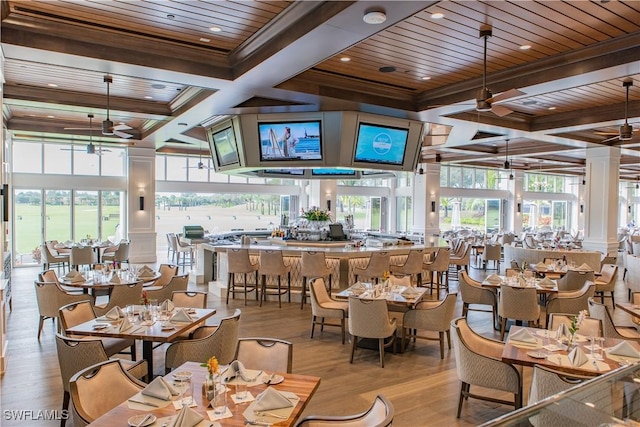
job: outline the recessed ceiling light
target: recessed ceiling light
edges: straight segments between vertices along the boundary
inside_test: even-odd
[[[167,19],[171,20],[175,19],[175,15],[171,14],[167,14],[166,17]]]
[[[56,117],[53,115],[47,115],[47,119],[48,118],[52,119]]]
[[[384,11],[369,11],[364,14],[363,19],[364,23],[375,25],[384,23],[386,20],[386,15]]]
[[[201,42],[208,43],[211,41],[211,40],[207,38],[201,38],[199,39]]]
[[[379,71],[385,73],[395,72],[396,71],[396,67],[390,66],[379,67]]]
[[[553,106],[549,107],[548,106],[548,110],[556,110],[557,107]]]
[[[348,57],[342,57],[341,56],[340,61],[344,62],[348,62],[352,59]]]
[[[58,87],[58,85],[54,83],[48,83],[48,86],[51,87]]]
[[[518,48],[521,50],[527,50],[531,49],[531,45],[525,44],[526,45],[522,45]]]
[[[163,84],[155,83],[151,85],[152,88],[161,90],[166,88],[167,87]]]
[[[425,80],[429,80],[432,78],[429,76],[424,76],[420,79]]]
[[[213,27],[209,27],[209,30],[213,32],[221,32],[222,30],[221,28],[216,26],[211,26]]]
[[[444,17],[444,13],[438,12],[431,14],[430,18],[431,17],[433,19],[442,19]]]
[[[185,127],[189,125],[188,124],[184,122],[179,122],[178,125],[179,126]]]
[[[154,98],[151,96],[144,96],[144,98],[149,100]]]

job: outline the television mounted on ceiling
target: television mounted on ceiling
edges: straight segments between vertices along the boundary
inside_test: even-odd
[[[241,155],[241,142],[239,126],[235,117],[234,119],[226,120],[215,125],[208,129],[206,133],[215,170],[220,171],[230,170],[242,166]]]
[[[323,157],[322,150],[322,124],[320,120],[308,120],[306,121],[280,121],[258,122],[258,130],[260,149],[260,161],[322,161]]]
[[[409,129],[370,123],[360,122],[357,129],[354,158],[354,162],[385,165],[400,166],[404,164],[406,150],[409,133]]]
[[[346,178],[351,177],[356,178],[357,174],[356,170],[352,169],[330,168],[312,168],[311,173],[312,177],[342,178]]]

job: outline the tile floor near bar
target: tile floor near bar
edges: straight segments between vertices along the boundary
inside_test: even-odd
[[[377,352],[369,350],[358,350],[353,364],[349,364],[350,344],[341,345],[338,328],[328,328],[313,339],[309,338],[311,311],[309,304],[301,311],[299,303],[284,303],[280,310],[276,302],[269,301],[261,309],[255,300],[245,307],[241,299],[230,301],[228,307],[221,298],[209,292],[208,305],[218,310],[218,318],[233,312],[235,308],[241,308],[240,337],[265,336],[280,338],[294,342],[293,369],[295,373],[314,375],[322,378],[319,389],[310,402],[304,414],[327,414],[344,415],[363,411],[379,392],[384,394],[395,404],[395,426],[467,426],[479,424],[510,411],[508,406],[475,400],[465,402],[460,420],[455,415],[460,385],[456,375],[453,351],[445,351],[445,360],[440,360],[438,342],[420,340],[403,354],[387,354],[384,368],[379,368]],[[60,410],[63,395],[54,336],[55,328],[51,320],[46,321],[41,340],[37,340],[38,313],[33,282],[40,268],[16,268],[13,273],[13,311],[8,314],[8,360],[7,371],[1,378],[1,426],[55,426],[60,422],[47,419],[51,411]],[[492,329],[490,313],[471,312],[469,318],[472,327],[486,336],[498,339],[500,334]],[[154,351],[155,374],[163,374],[165,344]],[[615,299],[626,301],[626,290],[620,273]],[[620,310],[614,310],[615,322],[631,323],[628,316]],[[531,371],[528,367],[525,371],[525,402],[530,381]],[[490,272],[470,268],[472,277],[481,278]],[[208,287],[190,282],[189,289],[206,291]],[[489,391],[493,396],[508,398],[506,394]],[[457,292],[457,282],[451,281],[451,292]],[[457,315],[461,315],[462,305],[458,296]],[[161,261],[167,253],[158,253]]]

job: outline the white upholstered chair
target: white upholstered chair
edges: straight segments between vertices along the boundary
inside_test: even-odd
[[[505,285],[501,285],[500,290],[500,296],[498,299],[498,314],[501,319],[501,340],[504,340],[507,319],[522,320],[530,323],[533,322],[538,323],[540,316],[540,308],[538,304],[537,292],[535,288],[521,288]]]
[[[369,409],[362,413],[354,415],[338,416],[310,415],[305,417],[296,424],[296,427],[320,427],[343,426],[355,427],[359,426],[374,427],[387,427],[392,425],[395,412],[393,405],[384,395],[378,395]]]
[[[316,325],[320,325],[321,333],[325,326],[336,326],[341,328],[342,345],[345,343],[345,321],[348,316],[348,302],[332,300],[326,289],[322,278],[316,278],[309,281],[310,292],[312,308],[312,317],[310,338],[313,338]],[[340,323],[327,323],[324,319],[338,319]]]
[[[384,348],[390,346],[394,347],[396,335],[396,319],[390,319],[386,300],[369,300],[351,297],[349,299],[349,316],[348,320],[349,332],[352,336],[352,347],[350,361],[352,364],[359,337],[360,338],[378,339],[380,362],[380,366],[384,368]]]
[[[242,338],[238,339],[235,354],[235,359],[241,362],[246,367],[250,369],[258,369],[267,372],[284,372],[291,373],[293,360],[293,344],[288,341],[273,338],[257,337],[252,338]]]
[[[457,293],[449,293],[442,301],[424,301],[417,304],[415,308],[404,313],[402,328],[402,343],[401,347],[405,349],[405,338],[417,338],[429,340],[438,340],[440,345],[440,353],[441,359],[444,359],[444,341],[446,336],[449,350],[451,348],[450,331],[450,323],[454,317]],[[419,332],[438,332],[438,338],[430,337]]]

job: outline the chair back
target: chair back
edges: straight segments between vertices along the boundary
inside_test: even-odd
[[[326,289],[325,283],[323,278],[317,278],[309,280],[309,284],[312,307],[313,314],[316,315],[314,307],[318,308],[324,304],[332,302],[332,300]]]
[[[88,300],[72,303],[59,308],[58,315],[62,327],[62,331],[96,318],[92,303]]]
[[[293,345],[291,342],[272,338],[260,338],[241,338],[238,340],[235,359],[243,363],[244,366],[250,369],[257,369],[269,372],[292,372],[293,352]]]
[[[499,244],[486,244],[483,251],[483,260],[488,261],[499,261],[501,257],[501,245]]]
[[[422,267],[424,260],[424,255],[425,251],[422,249],[414,249],[409,251],[405,263],[401,266],[397,266],[392,268],[394,273],[401,273],[407,275],[417,274],[422,272]]]
[[[167,238],[170,246],[173,251],[177,252],[178,250],[178,241],[177,237],[175,233],[167,233]]]
[[[159,289],[148,290],[147,295],[149,299],[156,299],[161,302],[167,299],[171,299],[173,291],[186,291],[188,287],[189,273],[181,275],[176,275],[171,278],[168,284]]]
[[[173,291],[172,294],[171,300],[176,307],[181,307],[198,308],[202,309],[206,308],[207,302],[207,292],[185,291]]]
[[[614,264],[604,264],[601,269],[601,275],[598,280],[598,282],[602,282],[606,285],[615,285],[615,280],[616,282],[617,276],[618,266]]]
[[[145,384],[128,374],[117,359],[98,363],[78,372],[70,379],[70,392],[74,410],[74,427],[85,426],[145,388]]]
[[[91,265],[95,263],[93,250],[91,246],[87,246],[79,247],[75,246],[71,248],[70,259],[70,264],[73,266],[87,265]]]
[[[378,395],[369,409],[361,414],[342,416],[323,416],[309,415],[302,419],[296,426],[299,427],[320,427],[339,426],[341,425],[354,427],[358,426],[377,427],[387,427],[392,425],[395,412],[393,405],[384,395]]]
[[[600,319],[589,317],[585,317],[578,328],[577,332],[588,337],[599,337],[603,336],[602,323]],[[556,331],[561,324],[565,324],[567,327],[571,327],[572,319],[577,315],[568,313],[550,313],[547,328],[550,331]]]
[[[349,314],[348,323],[349,333],[354,336],[364,338],[375,338],[377,339],[391,337],[394,333],[396,328],[395,323],[390,322],[386,300],[379,299],[375,300],[362,299],[354,297],[349,297]]]
[[[466,271],[461,271],[458,273],[459,289],[463,303],[470,304],[482,304],[495,306],[497,302],[495,293],[492,290],[482,287],[481,283],[472,279]]]
[[[602,335],[606,338],[610,338],[625,339],[626,337],[622,336],[618,331],[613,321],[606,305],[596,302],[593,298],[589,298],[588,302],[589,312],[590,317],[598,319],[602,322]]]
[[[331,268],[327,265],[326,260],[325,253],[321,251],[302,251],[301,260],[301,276],[306,277],[325,277],[331,274]]]
[[[429,270],[434,271],[447,271],[449,267],[450,259],[450,248],[440,248],[437,252],[434,259],[429,268]]]
[[[517,261],[513,259],[510,262],[510,268],[513,269],[520,270],[520,267]]]
[[[577,290],[583,287],[586,281],[595,281],[595,276],[593,271],[586,271],[568,270],[566,274],[562,278],[558,279],[557,283],[559,291],[570,291]]]
[[[58,293],[63,292],[55,282],[47,282],[35,281],[36,298],[40,316],[56,318],[59,306],[58,301]]]
[[[507,319],[527,320],[532,321],[537,320],[539,316],[539,309],[536,288],[522,288],[505,285],[501,285],[500,290],[500,296],[498,300],[498,315]]]
[[[153,286],[166,286],[170,282],[172,278],[178,274],[178,266],[170,264],[161,264],[159,268],[160,277],[153,283]]]
[[[257,270],[258,265],[252,264],[249,255],[249,251],[246,248],[234,249],[227,250],[228,266],[228,273],[248,273],[253,272]]]
[[[64,391],[69,392],[69,381],[74,374],[83,369],[92,365],[105,361],[109,359],[106,353],[101,340],[96,338],[90,338],[86,337],[80,338],[75,338],[67,337],[57,333],[56,336],[56,343],[58,359]]]
[[[41,251],[41,259],[42,263],[46,265],[51,263],[55,263],[54,257],[50,250],[50,249],[48,244],[42,244],[40,245]]]
[[[405,313],[403,322],[404,328],[414,328],[429,331],[434,331],[443,332],[449,330],[450,324],[454,317],[457,297],[457,293],[449,293],[435,308],[432,301],[419,303],[414,310],[410,310]]]
[[[105,314],[114,307],[118,306],[123,308],[129,305],[139,304],[143,288],[143,281],[139,281],[133,284],[119,284],[114,286],[110,296],[108,302],[105,306],[101,307],[95,306],[94,310],[97,316],[101,316]]]
[[[411,275],[407,273],[408,274],[398,274],[394,273],[389,276],[389,280],[392,286],[400,286],[411,287],[412,285],[411,279]]]
[[[357,269],[356,271],[359,276],[374,278],[382,277],[383,273],[389,271],[390,265],[390,256],[389,252],[383,251],[378,252],[372,252],[366,267],[363,269]]]
[[[51,282],[55,283],[60,284],[59,280],[54,270],[50,269],[49,269],[39,273],[39,277],[38,280],[42,282]]]
[[[128,241],[122,241],[119,245],[117,250],[115,251],[114,256],[114,260],[120,262],[125,261],[123,262],[128,262],[129,258],[130,246],[130,242]]]
[[[285,275],[289,270],[289,265],[284,264],[284,259],[281,250],[261,250],[259,253],[259,268],[258,270],[260,275]]]

